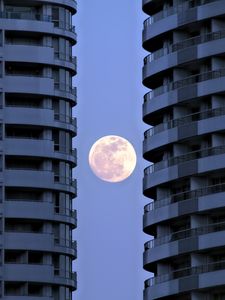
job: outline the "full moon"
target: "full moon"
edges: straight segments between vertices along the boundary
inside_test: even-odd
[[[112,183],[119,182],[124,180],[130,176],[134,170],[136,165],[136,154],[134,148],[130,142],[122,137],[113,135],[108,135],[110,136],[105,136],[96,141],[91,148],[89,154],[89,164],[92,170],[96,176],[105,181],[112,182]]]

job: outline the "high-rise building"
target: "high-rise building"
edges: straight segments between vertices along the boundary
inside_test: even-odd
[[[76,181],[72,179],[72,170],[76,163],[76,151],[72,147],[72,139],[76,134],[76,121],[72,116],[72,109],[76,104],[76,89],[72,87],[72,78],[76,73],[76,58],[72,56],[72,47],[76,42],[76,35],[72,22],[72,17],[76,12],[76,2],[72,0],[0,0],[0,115],[1,119],[0,132],[0,170],[0,211],[1,215],[0,230],[0,276],[1,280],[0,291],[0,299],[11,300],[72,300],[72,291],[76,289],[76,275],[72,270],[72,262],[76,256],[76,244],[72,239],[72,229],[76,227],[76,213],[72,208],[72,200],[76,195]]]
[[[152,127],[144,133],[143,155],[151,164],[144,172],[143,190],[145,195],[151,199],[149,204],[145,207],[143,224],[144,232],[153,236],[153,239],[145,244],[144,259],[144,268],[155,276],[145,282],[144,299],[205,300],[218,300],[225,299],[225,143],[225,0],[195,0],[191,1],[169,0],[143,0],[143,9],[149,16],[144,23],[143,38],[143,47],[151,53],[144,59],[143,76],[143,84],[151,90],[144,96],[143,113],[143,121]]]

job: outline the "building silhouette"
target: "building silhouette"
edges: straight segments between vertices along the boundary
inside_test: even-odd
[[[76,2],[72,0],[29,0],[2,0],[0,8],[0,114],[1,120],[0,165],[1,169],[0,178],[1,236],[0,234],[1,274],[0,298],[10,300],[72,300],[72,291],[76,289],[76,275],[72,270],[72,262],[76,257],[76,244],[72,239],[72,229],[76,227],[76,212],[72,208],[72,200],[76,195],[76,181],[72,179],[72,170],[76,163],[76,151],[72,147],[72,139],[76,134],[76,121],[72,116],[72,107],[76,105],[76,89],[72,87],[72,78],[76,73],[76,59],[72,55],[72,47],[76,42],[76,35],[72,22],[72,17],[76,12]]]
[[[145,244],[144,259],[144,269],[154,273],[154,277],[145,281],[144,299],[215,300],[225,299],[225,139],[225,1],[205,0],[182,1],[178,0],[143,0],[143,9],[149,16],[144,23],[143,38],[143,48],[151,53],[144,59],[143,76],[143,84],[151,90],[144,96],[143,113],[143,121],[152,127],[144,133],[143,156],[152,164],[144,170],[143,194],[151,199],[149,204],[145,206],[143,224],[144,232],[155,238]]]

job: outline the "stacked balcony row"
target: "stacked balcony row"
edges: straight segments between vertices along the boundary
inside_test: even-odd
[[[143,46],[149,53],[144,60],[143,73],[143,83],[150,91],[144,96],[143,113],[143,121],[151,127],[144,133],[143,154],[149,165],[144,172],[143,189],[144,195],[151,199],[145,207],[143,222],[144,232],[153,237],[145,244],[144,257],[144,268],[148,271],[154,273],[154,277],[145,282],[144,299],[210,300],[223,299],[225,295],[225,244],[223,239],[225,214],[224,198],[225,192],[225,96],[225,50],[224,46],[225,30],[225,1],[217,0],[196,0],[192,1],[180,0],[143,0],[143,9],[149,16],[144,23],[143,36]]]

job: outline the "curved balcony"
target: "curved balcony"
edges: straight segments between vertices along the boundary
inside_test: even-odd
[[[19,281],[23,281],[40,282],[44,283],[45,282],[49,283],[50,282],[54,282],[54,269],[52,265],[50,264],[19,264],[21,263],[15,264],[12,263],[8,264],[8,263],[4,265],[4,275],[5,281]]]
[[[205,190],[203,189],[194,190],[194,192],[199,193],[199,196],[195,196],[191,197],[187,196],[187,199],[183,199],[180,201],[167,203],[167,197],[164,202],[159,200],[159,204],[157,201],[147,204],[144,208],[143,224],[143,228],[144,232],[151,235],[155,235],[156,228],[157,224],[177,218],[182,216],[186,216],[192,214],[200,213],[204,214],[211,209],[220,211],[219,210],[224,208],[224,204],[225,190],[224,184],[219,184],[206,187]]]
[[[75,26],[66,22],[57,20],[53,20],[51,15],[48,15],[30,12],[1,12],[0,15],[0,19],[16,20],[20,20],[25,21],[23,20],[30,21],[49,22],[51,23],[57,28],[74,33],[76,36]]]
[[[54,209],[54,217],[55,221],[57,221],[63,223],[67,223],[71,225],[72,225],[73,228],[76,228],[77,226],[77,211],[73,209],[68,209],[55,206]]]
[[[68,239],[60,238],[55,237],[54,240],[54,245],[55,251],[68,254],[68,255],[72,255],[75,260],[77,257],[77,243],[76,241],[72,241]]]
[[[56,96],[61,98],[65,98],[72,101],[74,106],[76,103],[77,91],[75,87],[67,84],[54,82],[54,79],[49,75],[25,74],[6,74],[5,78],[4,87],[5,92],[14,93],[21,93],[38,94],[52,96]]]
[[[195,121],[166,130],[155,135],[150,135],[151,131],[145,131],[145,138],[143,142],[143,154],[144,158],[150,161],[155,161],[156,157],[155,157],[160,151],[164,151],[167,146],[175,142],[180,142],[189,139],[193,138],[195,136],[202,136],[206,134],[218,132],[224,130],[223,125],[225,121],[225,115],[216,116],[212,117],[211,112],[208,114],[209,118],[198,120],[200,121]],[[207,111],[205,115],[207,117]]]
[[[207,157],[217,155],[224,154],[225,152],[225,146],[221,145],[223,146],[219,146],[210,148],[201,149],[203,150],[194,151],[175,157],[169,158],[171,159],[161,161],[157,163],[153,164],[145,169],[144,171],[144,175],[148,176],[149,175],[163,169],[168,168],[172,166],[182,164],[182,163],[190,161]]]
[[[176,241],[189,238],[207,234],[221,231],[225,231],[225,222],[222,222],[218,223],[208,224],[208,225],[190,229],[180,231],[171,233],[170,235],[163,236],[152,240],[145,243],[145,251],[155,248],[161,245],[170,243]]]
[[[15,250],[22,249],[37,251],[40,251],[60,253],[69,255],[76,259],[77,256],[77,246],[76,241],[72,241],[67,239],[59,238],[54,237],[54,234],[50,232],[35,232],[31,231],[27,232],[16,231],[10,230],[12,231],[5,231],[4,237],[4,241],[5,249]]]
[[[57,82],[54,83],[55,91],[55,96],[62,98],[70,99],[70,100],[74,102],[74,105],[76,105],[77,95],[77,91],[76,87],[72,87],[71,85]]]
[[[62,52],[58,52],[54,51],[54,48],[46,43],[40,44],[33,44],[32,42],[29,44],[19,44],[15,42],[7,42],[4,48],[4,55],[5,61],[16,62],[24,62],[37,63],[45,65],[58,65],[59,67],[63,67],[68,69],[72,72],[73,76],[76,75],[77,61],[76,57],[71,55],[67,55],[66,53]]]
[[[41,233],[34,232],[30,232],[6,231],[4,237],[5,249],[9,249],[13,250],[20,249],[24,249],[38,251],[54,251],[54,236],[52,233],[48,232],[39,232]]]
[[[54,119],[56,123],[59,123],[59,127],[61,127],[66,130],[71,130],[74,136],[77,134],[77,119],[68,115],[64,114],[56,113],[54,115]],[[61,125],[64,124],[64,126]]]
[[[191,76],[185,78],[171,83],[166,85],[163,85],[151,91],[149,94],[148,100],[154,99],[153,98],[169,92],[171,91],[180,89],[190,85],[197,84],[202,82],[211,80],[219,78],[225,77],[225,69],[219,69],[212,71],[206,72]]]
[[[71,193],[76,195],[76,181],[69,177],[60,176],[55,174],[51,170],[47,170],[39,169],[41,170],[34,169],[36,170],[28,169],[30,170],[24,169],[8,169],[4,171],[5,184],[6,186],[21,187],[25,187],[40,188],[45,189],[60,190]]]
[[[179,293],[192,289],[192,290],[204,288],[208,288],[223,285],[225,284],[225,261],[221,261],[198,266],[177,270],[170,273],[157,276],[145,281],[145,299],[157,299],[161,297],[178,294]],[[182,281],[183,278],[186,281]]]
[[[207,110],[192,114],[187,115],[180,118],[171,120],[167,122],[161,123],[145,131],[144,136],[146,138],[151,137],[166,130],[167,130],[180,126],[188,124],[190,124],[190,122],[193,122],[211,118],[225,115],[225,106],[223,107],[219,107],[212,109]]]
[[[219,30],[221,31],[217,31],[201,35],[183,40],[179,42],[173,44],[165,48],[158,49],[158,50],[151,53],[147,56],[144,59],[144,65],[146,65],[161,58],[162,57],[175,52],[186,49],[193,46],[197,46],[206,43],[218,40],[224,39],[225,37],[225,30]]]
[[[77,166],[77,150],[78,149],[74,148],[69,151],[64,147],[60,147],[60,145],[58,144],[54,144],[54,154],[55,158],[62,160],[68,161],[73,163],[73,166]]]
[[[50,46],[44,45],[39,45],[25,44],[21,45],[13,43],[11,44],[7,43],[4,48],[4,55],[5,61],[16,62],[26,62],[37,63],[37,61],[41,64],[49,64],[54,61],[54,48]]]
[[[182,192],[183,193],[174,194],[167,198],[163,198],[156,201],[150,203],[145,206],[145,213],[147,213],[154,210],[171,204],[189,200],[196,200],[201,197],[207,196],[212,194],[223,193],[225,192],[225,183],[223,184],[209,185],[209,186],[190,191]],[[216,200],[215,202],[215,209],[216,207]]]
[[[76,210],[68,209],[60,207],[55,206],[52,202],[37,200],[11,199],[4,202],[4,214],[6,218],[25,219],[29,219],[57,221],[63,223],[67,223],[71,225],[75,228],[77,224],[77,217]]]
[[[8,74],[5,76],[4,87],[4,91],[10,93],[23,93],[45,95],[50,96],[54,94],[54,81],[52,77],[51,79],[51,76],[44,75],[26,74]]]
[[[193,60],[201,60],[210,58],[212,56],[218,56],[225,52],[225,48],[224,43],[225,35],[223,38],[219,39],[221,37],[218,33],[218,36],[215,35],[215,40],[212,39],[212,41],[203,43],[195,46],[192,46],[176,52],[172,52],[165,56],[166,51],[157,53],[157,55],[162,55],[161,57],[148,63],[144,64],[143,69],[143,84],[147,86],[151,85],[152,89],[164,75],[169,72],[172,72],[173,68],[179,66],[184,67],[184,63],[185,64],[189,63],[193,65]],[[154,55],[155,58],[159,56]]]
[[[71,272],[66,270],[60,269],[55,269],[55,276],[54,280],[55,284],[57,284],[67,286],[72,286],[73,290],[76,290],[77,288],[77,276],[76,272]]]
[[[145,244],[145,250],[143,256],[143,265],[146,270],[151,272],[155,272],[155,264],[161,260],[168,259],[176,259],[176,257],[180,255],[180,249],[182,249],[182,254],[186,254],[195,252],[210,251],[213,249],[224,246],[223,238],[225,231],[225,222],[210,224],[205,226],[199,227],[177,232],[172,233],[169,235],[160,237],[150,241]]]
[[[151,278],[146,282],[147,286],[151,286],[162,283],[162,282],[169,281],[180,278],[189,276],[198,275],[204,273],[212,272],[216,271],[223,270],[225,271],[225,261],[218,261],[220,262],[211,263],[204,265],[188,268],[177,270],[167,274],[165,274]]]
[[[58,64],[58,65],[66,68],[70,68],[73,72],[73,76],[77,74],[77,57],[75,56],[69,55],[63,52],[54,52],[54,55],[55,59],[54,64]]]
[[[27,281],[52,284],[57,284],[61,285],[70,286],[74,289],[76,288],[76,273],[60,269],[60,271],[50,264],[32,264],[12,263],[8,263],[4,265],[4,275],[5,281],[23,281],[27,282]]]
[[[8,106],[4,108],[4,119],[5,123],[9,124],[24,125],[28,125],[48,127],[54,128],[54,127],[66,130],[71,131],[73,135],[76,135],[77,129],[77,125],[76,118],[64,114],[54,113],[54,109],[42,107],[44,108],[22,107]]]
[[[77,195],[77,181],[74,179],[73,179],[70,177],[63,176],[54,174],[54,188],[58,190],[61,190],[72,193],[72,194]]]
[[[223,87],[225,84],[225,77],[220,77],[214,79],[210,81],[204,81],[191,85],[184,86],[183,88],[169,91],[170,92],[163,93],[153,98],[152,91],[151,91],[144,95],[143,112],[143,120],[148,124],[150,123],[149,120],[154,120],[156,116],[162,114],[163,110],[177,104],[188,104],[189,101],[195,99],[209,95],[211,95],[223,92]]]
[[[183,178],[187,178],[191,176],[203,176],[206,174],[211,174],[215,172],[223,172],[225,169],[225,153],[223,153],[224,149],[214,149],[211,151],[218,151],[218,153],[214,155],[204,157],[175,165],[157,172],[157,173],[145,175],[144,177],[143,184],[144,194],[151,198],[154,198],[156,193],[156,188],[161,185],[166,184],[166,185],[171,184],[176,180]]]
[[[175,6],[169,7],[151,16],[145,20],[144,25],[145,27],[167,17],[171,15],[176,14],[185,10],[190,9],[201,6],[206,5],[217,1],[219,0],[210,0],[204,1],[206,0],[201,0],[195,1],[189,0]],[[145,0],[148,2],[149,2],[149,0]]]
[[[4,140],[4,150],[6,155],[27,156],[53,158],[61,160],[71,162],[75,167],[77,164],[77,153],[76,149],[71,149],[71,151],[67,151],[65,147],[58,144],[54,144],[54,141],[50,139],[46,139],[40,138],[42,139],[29,138],[14,136],[7,136]]]

